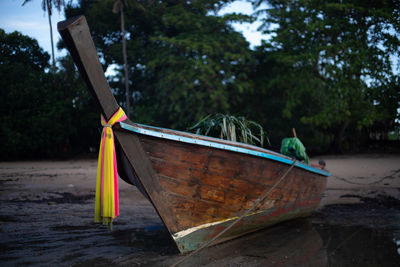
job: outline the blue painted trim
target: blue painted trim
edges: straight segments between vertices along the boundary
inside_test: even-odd
[[[164,133],[156,131],[146,129],[121,122],[120,124],[123,129],[134,132],[140,134],[181,142],[215,148],[219,149],[232,151],[251,155],[269,159],[291,165],[294,161],[280,154],[273,152],[270,154],[262,152],[235,146],[222,144],[220,143],[208,141],[187,137]],[[312,172],[322,175],[326,176],[330,176],[329,173],[312,167],[299,162],[296,162],[295,166],[306,170]],[[151,127],[153,126],[142,125],[149,128],[157,129],[161,129],[163,128]]]

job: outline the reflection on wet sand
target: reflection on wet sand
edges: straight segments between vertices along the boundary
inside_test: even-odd
[[[323,247],[323,242],[320,236],[311,223],[310,219],[297,219],[299,220],[290,221],[271,228],[248,235],[226,243],[207,248],[185,261],[181,266],[196,266],[200,265],[215,266],[224,266],[228,265],[239,266],[326,266],[328,261],[326,251]],[[170,264],[177,260],[179,257],[173,259],[169,259],[163,264]]]
[[[1,239],[0,244],[1,250],[0,265],[27,265],[86,266],[117,266],[122,265],[161,266],[170,265],[182,257],[172,242],[168,233],[159,221],[140,222],[140,218],[132,216],[129,224],[126,220],[117,222],[112,233],[105,227],[93,224],[89,215],[92,208],[91,203],[77,204],[64,204],[50,205],[46,203],[28,203],[24,201],[14,201],[6,203],[7,209],[3,209],[1,220]],[[289,222],[228,242],[205,249],[185,262],[182,266],[208,265],[212,266],[241,265],[270,265],[279,266],[302,265],[325,266],[328,262],[322,239],[309,220],[302,219]],[[14,214],[4,214],[4,210],[15,210]],[[75,214],[68,214],[71,207],[75,207]],[[144,224],[150,225],[143,228]]]

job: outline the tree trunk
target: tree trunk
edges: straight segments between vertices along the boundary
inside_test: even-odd
[[[52,29],[51,14],[51,8],[49,4],[49,0],[46,1],[47,7],[48,15],[50,31],[51,44],[52,54],[52,71],[54,74],[56,69],[55,62],[54,48],[53,37]]]
[[[130,98],[129,87],[128,68],[127,58],[126,45],[125,33],[124,20],[123,5],[121,2],[120,6],[121,20],[122,42],[123,58],[124,63],[125,79],[126,99],[126,112],[128,117],[130,117]]]
[[[348,124],[347,122],[342,122],[338,127],[335,132],[334,141],[333,139],[332,146],[332,151],[336,153],[343,153],[342,144],[342,143],[344,140],[345,132],[347,128]]]

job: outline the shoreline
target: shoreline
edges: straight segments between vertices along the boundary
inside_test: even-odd
[[[311,163],[316,163],[321,159],[326,162],[326,170],[330,172],[331,176],[327,178],[327,186],[320,207],[332,204],[358,203],[361,201],[353,196],[357,195],[363,197],[375,197],[379,195],[387,195],[400,200],[400,155],[378,153],[378,154],[340,155],[328,155],[311,158]],[[54,160],[0,162],[0,183],[8,189],[3,191],[0,200],[25,199],[30,200],[45,199],[49,192],[67,193],[78,195],[94,194],[96,179],[97,163],[96,159]],[[121,200],[124,201],[124,193],[138,190],[119,178],[119,186],[121,193]],[[141,194],[134,193],[139,198],[144,198]],[[23,188],[30,190],[18,190]]]

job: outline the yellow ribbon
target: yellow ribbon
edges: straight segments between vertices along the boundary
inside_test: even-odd
[[[100,145],[98,161],[97,179],[95,201],[95,222],[102,222],[107,225],[111,223],[119,214],[118,182],[117,166],[116,159],[114,139],[114,135],[111,127],[116,123],[128,119],[121,107],[117,112],[112,116],[107,123],[102,115],[101,118],[101,123],[103,128]]]

